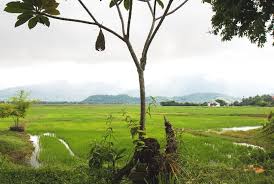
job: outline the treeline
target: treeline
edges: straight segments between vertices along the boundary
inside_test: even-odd
[[[240,101],[235,101],[232,103],[227,103],[226,101],[219,99],[218,99],[214,101],[221,105],[219,106],[253,106],[270,107],[274,107],[274,96],[268,95],[264,95],[260,96],[259,95],[252,97],[244,98]],[[201,103],[184,102],[168,101],[160,102],[160,104],[163,106],[207,106],[208,104],[207,102]]]
[[[160,105],[163,106],[206,106],[208,105],[207,102],[201,103],[195,103],[187,102],[181,103],[174,101],[168,101],[164,102],[160,102]]]
[[[70,104],[86,104],[82,102],[76,102],[62,101],[39,101],[35,103],[37,104],[41,104],[56,105],[60,105],[58,104],[62,105],[65,104],[63,105],[67,104],[69,105]]]
[[[243,98],[241,102],[237,101],[234,102],[230,105],[235,106],[256,106],[269,107],[273,107],[274,105],[274,100],[273,96],[269,95],[264,95],[260,96],[258,95],[254,97]]]

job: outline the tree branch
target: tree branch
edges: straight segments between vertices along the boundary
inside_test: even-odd
[[[147,57],[148,44],[154,29],[156,21],[155,17],[156,13],[156,7],[157,3],[156,0],[154,0],[153,10],[149,1],[150,0],[147,0],[148,5],[150,8],[152,14],[153,20],[152,18],[152,22],[149,33],[145,42],[142,54],[141,61],[141,66],[144,71],[145,69]]]
[[[132,17],[133,4],[133,0],[130,0],[130,5],[128,18],[127,29],[127,38],[129,38],[130,34],[131,21]]]
[[[145,69],[145,68],[147,57],[147,53],[149,41],[153,32],[155,25],[156,22],[154,18],[153,18],[150,30],[146,40],[144,46],[141,59],[141,66],[144,71]]]
[[[151,29],[146,42],[142,53],[141,64],[142,69],[145,70],[146,63],[147,57],[147,53],[152,42],[154,38],[162,24],[164,20],[167,15],[170,8],[173,2],[173,0],[169,0],[168,4],[164,13],[163,16],[162,16],[160,21],[154,31],[155,22],[156,20],[154,19],[152,24]]]
[[[153,9],[152,8],[151,4],[149,0],[145,1],[147,2],[149,8],[152,15],[153,19],[155,18]]]
[[[170,8],[173,2],[173,0],[169,0],[169,2],[165,11],[160,21],[152,34],[152,35],[149,41],[148,46],[149,47],[151,43],[158,31],[167,15]]]
[[[127,38],[125,41],[130,53],[135,64],[139,74],[140,71],[144,71],[143,70],[141,66],[134,50],[129,40]]]
[[[85,24],[94,25],[99,27],[110,33],[111,33],[120,39],[125,42],[125,39],[120,35],[111,29],[102,25],[98,23],[92,22],[76,19],[67,18],[54,16],[48,14],[42,13],[38,13],[38,14],[46,16],[51,18],[54,19],[66,21],[73,22],[81,23]]]
[[[157,3],[156,0],[154,0],[153,14],[154,19],[156,16]]]
[[[118,12],[122,27],[122,31],[124,38],[126,36],[125,29],[124,21],[123,16],[121,12],[120,8],[116,0],[114,0],[115,4],[116,7]]]
[[[174,13],[186,4],[189,0],[186,0],[184,1],[177,7],[171,11],[166,14],[166,16],[168,16]],[[159,16],[161,17],[157,17],[156,20],[158,20],[162,18],[164,16]]]
[[[94,22],[98,24],[98,21],[96,19],[85,5],[81,0],[78,0],[78,1],[86,11],[90,16],[93,20]]]

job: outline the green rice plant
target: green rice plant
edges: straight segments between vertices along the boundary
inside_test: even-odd
[[[55,167],[59,166],[67,168],[75,167],[85,161],[84,161],[80,159],[76,156],[72,156],[63,144],[55,137],[44,136],[40,136],[40,146],[41,148],[39,156],[39,160],[41,163],[43,167]]]
[[[248,156],[257,151],[250,148],[233,145],[233,142],[241,142],[246,140],[235,137],[232,139],[215,134],[192,134],[189,130],[197,131],[206,133],[208,129],[212,129],[216,131],[221,128],[237,127],[244,126],[257,126],[264,122],[266,115],[272,110],[274,113],[274,108],[266,107],[222,107],[218,108],[196,107],[165,107],[159,106],[153,110],[151,118],[147,118],[147,127],[146,132],[150,137],[154,137],[158,139],[162,148],[165,146],[165,140],[162,119],[165,114],[171,122],[174,122],[174,127],[180,131],[185,130],[181,136],[177,135],[178,141],[184,141],[179,145],[180,152],[180,159],[178,163],[182,168],[181,173],[177,176],[181,183],[190,183],[194,184],[209,183],[225,183],[230,184],[241,183],[245,184],[262,183],[269,183],[273,177],[273,164],[271,164],[271,159],[261,159],[260,155],[253,157]],[[127,162],[134,149],[127,124],[125,124],[121,111],[124,105],[36,105],[31,106],[26,117],[27,125],[28,134],[36,135],[40,135],[47,132],[54,133],[67,142],[75,154],[80,160],[83,165],[88,168],[87,159],[92,146],[89,142],[94,141],[99,144],[106,132],[106,118],[108,114],[112,114],[113,141],[114,148],[121,149],[128,148],[123,155],[128,155],[120,159],[116,164],[116,168]],[[41,144],[42,150],[40,160],[43,164],[48,166],[54,174],[56,165],[69,170],[74,168],[78,161],[70,157],[67,150],[56,140],[49,140],[45,136],[47,144],[42,140]],[[18,145],[16,139],[11,136],[11,132],[5,131],[10,125],[11,118],[0,119],[0,140],[3,140],[11,145]],[[257,163],[261,166],[266,169],[266,173],[257,175],[253,173],[244,172],[244,168],[248,165]],[[126,110],[133,120],[139,118],[139,107],[134,105],[127,105]],[[269,141],[269,146],[259,145],[264,147],[270,158],[271,156],[271,140],[266,139],[265,142]],[[28,135],[23,141],[27,146],[22,150],[31,150],[31,144],[28,140]],[[0,144],[0,152],[7,149],[6,144]],[[253,144],[259,143],[260,137],[254,137],[255,142],[249,142]],[[10,146],[14,151],[18,151],[19,146]],[[96,173],[95,169],[89,169],[89,172]],[[17,173],[13,169],[10,173]],[[258,132],[254,130],[250,134]],[[100,173],[104,176],[104,170]],[[63,155],[69,159],[64,159]],[[40,180],[35,180],[38,184]],[[102,165],[106,167],[107,163]],[[21,133],[18,137],[22,137]],[[9,161],[6,165],[10,165]],[[39,170],[35,173],[39,174]],[[66,183],[71,184],[67,180]]]

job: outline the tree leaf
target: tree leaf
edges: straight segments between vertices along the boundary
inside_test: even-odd
[[[9,13],[23,13],[23,11],[24,10],[13,7],[7,7],[3,10]]]
[[[47,9],[43,12],[46,13],[47,13],[51,15],[60,15],[60,14],[59,10],[55,9]]]
[[[124,6],[126,10],[129,10],[131,2],[131,0],[124,0]]]
[[[23,13],[24,9],[22,9],[21,4],[22,3],[18,1],[16,2],[11,2],[7,4],[6,3],[6,8],[3,10],[9,13]]]
[[[44,24],[48,27],[50,27],[50,22],[48,18],[49,17],[41,16],[40,19],[43,23]]]
[[[31,0],[22,0],[25,4],[29,4],[33,5],[33,1]]]
[[[211,0],[203,0],[203,3],[206,3],[204,2],[211,4]]]
[[[39,20],[40,19],[36,16],[37,17],[33,17],[33,18],[29,20],[28,25],[29,29],[33,29],[37,24]]]
[[[42,0],[34,0],[32,1],[34,6],[38,7],[39,9],[42,8]]]
[[[45,9],[55,9],[59,6],[59,2],[58,4],[55,0],[42,0],[42,7]]]
[[[112,0],[111,1],[109,5],[109,6],[111,9],[114,5],[115,7],[115,2],[116,1]]]
[[[32,4],[23,3],[18,1],[14,2],[11,2],[7,4],[6,3],[6,8],[3,10],[9,13],[19,13],[32,12],[30,11],[34,10],[34,8]]]
[[[14,2],[10,2],[5,5],[8,7],[20,8],[20,6],[21,2],[19,1],[12,1]]]
[[[133,139],[136,135],[137,135],[139,127],[134,127],[130,129],[130,132]]]
[[[157,2],[161,7],[162,8],[164,8],[164,4],[163,4],[162,0],[156,0]]]
[[[17,27],[25,23],[33,17],[33,15],[31,14],[22,14],[18,16],[18,19],[16,23],[15,22],[15,27]]]
[[[111,8],[116,5],[117,2],[118,6],[120,4],[122,0],[111,0],[109,7]]]

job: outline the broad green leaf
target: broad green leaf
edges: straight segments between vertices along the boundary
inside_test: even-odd
[[[33,0],[33,5],[39,8],[39,9],[42,8],[42,0]]]
[[[3,10],[9,13],[23,13],[25,12],[34,10],[34,7],[30,4],[22,3],[18,1],[16,2],[11,2],[7,4],[5,9]]]
[[[114,5],[115,7],[116,2],[118,4],[120,4],[122,0],[111,0],[109,7],[112,8]]]
[[[210,4],[211,4],[211,0],[204,0],[202,1]]]
[[[17,27],[25,23],[33,17],[33,15],[29,14],[22,14],[18,16],[18,19],[16,23],[15,22],[15,27]]]
[[[124,0],[124,6],[126,10],[129,10],[130,6],[131,0]]]
[[[42,24],[45,24],[48,28],[50,26],[50,22],[48,18],[44,16],[41,16],[40,19]]]
[[[164,8],[164,4],[163,4],[162,0],[156,0],[157,2],[161,7],[162,8]]]
[[[12,1],[14,2],[10,2],[5,5],[8,7],[20,7],[21,2],[19,1]]]
[[[47,4],[44,6],[42,7],[45,9],[56,9],[59,5],[59,3],[55,2],[53,3]]]
[[[25,11],[20,8],[12,7],[11,7],[7,7],[3,10],[9,13],[22,13]]]
[[[26,4],[32,4],[33,6],[33,1],[31,0],[21,0]]]
[[[112,0],[111,1],[109,5],[109,6],[111,9],[114,5],[115,7],[115,2],[116,1]]]
[[[59,6],[59,2],[58,4],[55,0],[42,0],[42,8],[45,9],[55,9]]]
[[[130,131],[132,138],[136,135],[137,135],[138,131],[138,128],[140,127],[134,127],[130,129]]]
[[[55,9],[47,9],[43,12],[46,13],[47,13],[51,15],[60,15],[60,14],[59,10]]]
[[[21,3],[23,2],[15,1],[17,2],[11,2],[6,5],[7,7],[11,7],[20,9],[25,10],[34,10],[33,5],[25,3]]]
[[[23,19],[27,16],[31,16],[29,15],[33,16],[33,13],[32,12],[28,13],[29,12],[21,14],[16,18],[19,19]]]
[[[22,9],[27,10],[35,10],[33,5],[31,4],[25,3],[21,3],[20,6]]]
[[[21,4],[21,2],[17,1],[15,2],[11,2],[7,4],[6,3],[6,8],[3,10],[9,13],[23,13],[24,9],[22,9]]]
[[[40,19],[36,16],[37,17],[33,17],[33,18],[29,20],[28,25],[29,29],[33,29],[37,24],[39,20]]]

